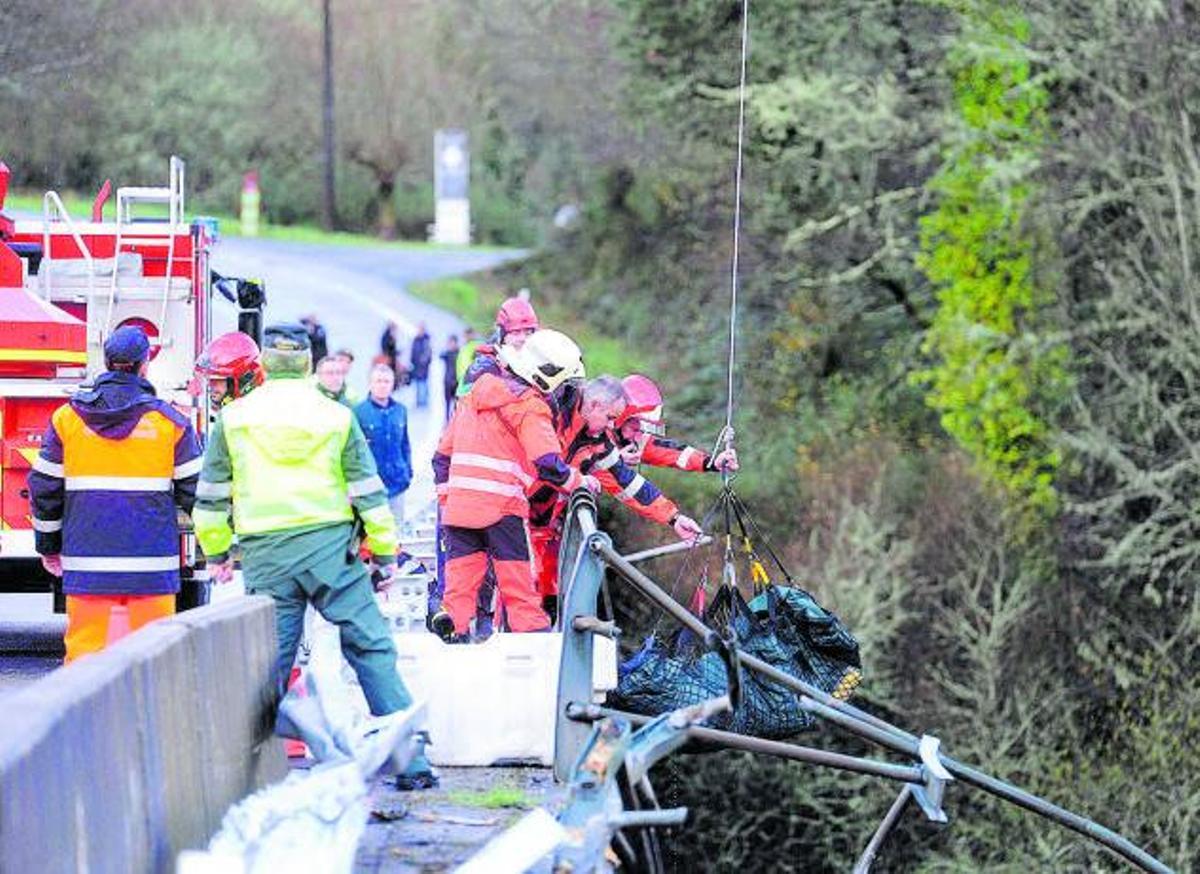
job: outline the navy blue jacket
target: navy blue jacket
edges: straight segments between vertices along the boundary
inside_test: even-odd
[[[416,380],[427,380],[432,359],[432,346],[431,339],[427,332],[414,337],[410,352],[410,357],[412,368],[412,378]]]
[[[407,412],[405,406],[389,397],[387,406],[381,406],[369,397],[354,408],[355,415],[365,435],[389,498],[404,492],[408,487],[412,478],[411,450],[407,426]]]
[[[162,595],[178,591],[180,558],[176,509],[190,512],[202,463],[200,448],[189,419],[155,396],[152,384],[133,374],[110,372],[99,376],[93,387],[83,389],[54,413],[28,478],[36,550],[43,555],[61,555],[66,594]]]

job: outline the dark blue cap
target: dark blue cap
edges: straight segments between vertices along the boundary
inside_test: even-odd
[[[104,354],[106,366],[112,369],[114,365],[122,364],[129,365],[138,365],[148,358],[150,345],[145,333],[139,326],[127,325],[119,328],[112,333],[104,343]]]

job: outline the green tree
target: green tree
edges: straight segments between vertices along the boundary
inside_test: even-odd
[[[1008,6],[989,1],[964,8],[963,34],[950,60],[960,127],[950,140],[946,163],[929,185],[940,201],[936,210],[922,220],[920,267],[938,289],[939,306],[925,341],[925,350],[939,360],[919,377],[930,386],[929,403],[941,413],[942,426],[999,481],[1045,513],[1056,507],[1054,478],[1061,461],[1049,416],[1065,390],[1065,348],[1046,342],[1037,332],[1048,323],[1040,314],[1051,297],[1037,286],[1034,270],[1037,240],[1030,225],[1028,204],[1046,131],[1046,90],[1031,76],[1030,63],[1019,47],[1028,37],[1029,23]]]
[[[350,0],[338,4],[335,11],[337,42],[337,97],[339,136],[345,157],[369,171],[374,183],[377,230],[382,238],[397,236],[395,193],[399,174],[412,169],[426,179],[431,172],[433,134],[439,127],[465,127],[482,94],[473,69],[473,59],[464,51],[454,26],[461,4],[432,2],[428,0]]]

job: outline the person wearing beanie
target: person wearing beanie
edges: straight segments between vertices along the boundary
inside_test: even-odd
[[[305,609],[310,602],[325,619],[339,627],[342,653],[356,673],[373,717],[387,717],[405,710],[413,702],[396,668],[397,652],[376,601],[370,576],[359,556],[357,516],[365,533],[364,544],[382,574],[384,588],[395,577],[398,543],[387,494],[360,425],[349,408],[323,395],[311,381],[311,349],[308,334],[301,325],[274,325],[265,330],[261,358],[267,382],[224,407],[209,436],[193,514],[197,538],[209,562],[212,580],[219,584],[232,579],[231,545],[237,533],[246,593],[270,595],[275,601],[278,651],[274,680],[282,697],[285,692],[302,634]],[[398,779],[400,788],[425,788],[437,782],[429,763],[421,753]],[[287,727],[286,711],[278,723],[281,731]]]
[[[146,376],[151,346],[141,328],[123,325],[103,343],[106,371],[54,413],[28,479],[36,548],[47,571],[62,578],[67,610],[66,663],[103,648],[109,640],[110,617],[115,606],[127,608],[130,631],[175,611],[175,596],[180,586],[180,549],[177,511],[191,512],[202,462],[200,447],[191,422],[181,413],[158,397]]]

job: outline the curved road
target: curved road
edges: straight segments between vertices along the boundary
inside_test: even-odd
[[[430,379],[430,407],[416,410],[409,388],[398,395],[409,407],[415,474],[411,506],[431,494],[430,460],[442,421],[441,364],[436,356],[450,333],[460,334],[464,323],[453,314],[412,297],[404,291],[408,283],[482,270],[521,256],[521,250],[489,251],[309,244],[227,237],[213,252],[212,268],[223,275],[261,278],[265,281],[268,300],[265,323],[294,319],[314,313],[327,329],[329,349],[350,348],[356,359],[349,380],[353,389],[365,397],[369,360],[379,352],[379,340],[388,321],[395,321],[411,336],[417,323],[424,321],[432,337],[435,357]],[[48,595],[0,595],[0,649],[26,648],[25,642],[9,643],[21,635],[45,636],[61,627],[61,619],[52,618]],[[26,652],[16,655],[0,651],[0,692],[31,681],[57,667],[57,657]],[[235,308],[218,295],[214,303],[214,331],[218,333],[236,326]]]

